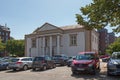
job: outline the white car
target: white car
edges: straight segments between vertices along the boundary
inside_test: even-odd
[[[11,59],[11,61],[8,66],[10,68],[8,69],[13,69],[14,71],[17,70],[22,70],[20,69],[26,70],[32,67],[33,58],[31,57],[18,57],[20,58],[15,58]]]

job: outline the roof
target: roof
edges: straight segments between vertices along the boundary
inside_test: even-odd
[[[9,30],[11,29],[5,26],[0,25],[0,29],[7,31],[11,31]]]
[[[80,52],[77,54],[88,54],[86,53],[93,54],[98,54],[96,52],[90,51],[88,52]]]
[[[71,25],[59,27],[64,30],[74,29],[83,28],[84,26],[78,24],[76,25]]]

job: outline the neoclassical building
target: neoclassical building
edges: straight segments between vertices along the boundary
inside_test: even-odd
[[[78,52],[85,51],[97,51],[98,53],[98,48],[99,40],[98,42],[99,38],[98,40],[99,34],[94,30],[86,30],[85,31],[84,26],[78,25],[74,25],[59,27],[53,25],[48,23],[43,24],[41,27],[40,27],[36,29],[33,33],[25,35],[25,56],[31,56],[33,57],[43,55],[47,55],[52,56],[58,54],[64,54],[68,56],[73,56],[78,54]]]

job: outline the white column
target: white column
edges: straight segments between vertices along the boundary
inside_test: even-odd
[[[37,49],[36,47],[37,51],[36,49],[37,55],[38,57],[39,55],[39,38],[37,38]]]
[[[43,37],[43,53],[41,54],[45,55],[45,37]]]
[[[50,36],[50,43],[49,41],[50,45],[50,56],[52,56],[52,36]]]
[[[60,37],[61,36],[57,35],[57,54],[60,54]]]

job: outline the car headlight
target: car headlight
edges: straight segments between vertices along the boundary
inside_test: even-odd
[[[118,64],[115,60],[113,63],[114,64]]]
[[[115,61],[111,61],[110,60],[109,65],[114,65],[119,64]]]

